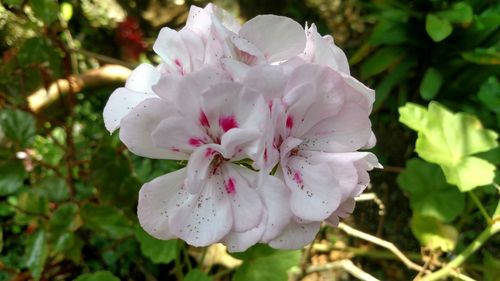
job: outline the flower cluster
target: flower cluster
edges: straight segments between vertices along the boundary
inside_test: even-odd
[[[162,61],[157,67],[143,63],[133,71],[125,86],[114,91],[104,110],[105,126],[111,133],[120,127],[119,137],[131,152],[144,157],[162,159],[188,160],[187,167],[159,177],[145,184],[139,194],[138,215],[141,226],[151,235],[160,239],[180,238],[195,246],[204,246],[218,242],[225,243],[230,251],[243,251],[256,243],[266,243],[277,249],[296,249],[312,242],[323,220],[333,225],[353,211],[355,197],[362,192],[369,182],[368,171],[380,165],[373,153],[357,151],[376,144],[369,118],[375,93],[350,76],[346,55],[334,43],[331,36],[320,36],[314,25],[304,28],[289,18],[271,15],[258,16],[241,25],[225,11],[210,4],[204,8],[192,7],[185,27],[178,31],[166,27],[161,30],[153,48]]]

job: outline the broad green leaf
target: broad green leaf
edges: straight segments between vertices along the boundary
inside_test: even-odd
[[[464,59],[470,62],[477,63],[477,64],[494,65],[499,65],[500,63],[500,49],[492,47],[493,48],[477,48],[473,51],[462,52],[461,54]]]
[[[408,36],[405,23],[400,21],[386,20],[383,19],[378,21],[373,30],[368,41],[370,43],[376,45],[383,45],[381,44],[393,45],[400,44],[408,40]]]
[[[90,203],[85,205],[81,208],[80,213],[82,219],[84,223],[84,226],[92,229],[96,231],[101,231],[109,235],[114,238],[119,238],[123,237],[132,233],[131,222],[126,218],[122,212],[112,207],[108,206],[100,205]]]
[[[495,176],[496,167],[492,164],[482,159],[475,157],[467,157],[461,161],[456,165],[452,166],[448,166],[444,165],[442,167],[447,180],[449,183],[457,185],[461,191],[468,191],[474,189],[475,187],[490,184],[492,183]]]
[[[65,180],[59,177],[53,176],[49,176],[44,178],[39,182],[37,184],[37,188],[43,189],[47,195],[49,201],[60,202],[65,200],[69,198],[69,188]]]
[[[151,236],[147,233],[141,228],[137,227],[135,231],[135,236],[139,243],[142,253],[152,261],[155,263],[162,263],[166,264],[174,260],[175,261],[178,242],[178,240],[174,239],[166,241],[157,239]]]
[[[272,249],[266,245],[255,245],[244,253],[239,255],[234,255],[237,257],[241,257],[244,261],[242,265],[236,269],[233,279],[235,281],[250,281],[273,280],[279,281],[280,280],[286,281],[288,278],[287,272],[290,268],[298,263],[300,259],[300,251],[290,251],[276,250]]]
[[[482,104],[497,114],[500,114],[500,84],[497,78],[493,76],[491,76],[482,84],[478,93],[478,97]]]
[[[93,273],[89,273],[81,275],[74,280],[75,281],[120,281],[120,279],[118,278],[112,273],[108,271],[97,271]]]
[[[426,17],[426,21],[425,26],[427,32],[434,42],[439,42],[446,38],[452,33],[453,29],[452,25],[451,24],[448,20],[444,19],[432,14],[428,14]]]
[[[473,17],[473,11],[472,7],[468,4],[464,2],[459,2],[454,4],[453,4],[451,8],[443,11],[438,12],[437,15],[442,18],[454,23],[468,23],[472,21]]]
[[[31,0],[31,5],[34,13],[36,17],[40,19],[47,24],[49,24],[57,20],[59,8],[56,0]]]
[[[442,84],[443,80],[443,78],[440,72],[436,69],[432,67],[429,67],[426,71],[421,82],[419,90],[421,95],[424,100],[431,100],[435,97],[439,90]]]
[[[46,260],[47,259],[48,251],[46,240],[46,235],[44,229],[40,229],[36,232],[27,240],[25,256],[25,262],[26,266],[30,269],[32,275],[35,280],[40,280],[41,275],[43,271]]]
[[[9,6],[18,6],[22,4],[23,0],[4,0],[3,3]]]
[[[408,104],[400,109],[400,121],[418,132],[418,137],[415,150],[421,158],[429,162],[439,164],[444,172],[448,183],[457,185],[461,191],[467,191],[479,186],[491,183],[494,177],[493,166],[482,159],[470,157],[478,153],[490,150],[498,146],[497,133],[483,128],[480,122],[475,116],[463,113],[453,113],[435,102],[430,102],[428,111],[413,104]]]
[[[431,249],[440,249],[443,251],[448,252],[452,251],[455,247],[458,237],[458,232],[453,226],[445,224],[434,218],[416,215],[413,215],[411,222],[411,229],[413,233],[422,245]]]
[[[5,110],[0,111],[0,125],[2,128],[2,130],[7,138],[23,147],[29,147],[32,143],[34,139],[36,131],[36,121],[32,115],[24,111],[18,110],[5,109]]]
[[[31,189],[27,191],[20,194],[18,198],[18,208],[22,210],[27,213],[34,214],[44,215],[48,213],[48,203],[47,196],[39,189]]]
[[[454,114],[434,101],[429,104],[427,119],[427,126],[419,136],[416,145],[416,150],[420,157],[430,162],[450,166],[458,165],[467,156],[495,148],[498,144],[496,140],[498,136],[494,131],[488,130],[483,128],[479,120],[475,116],[463,113],[458,113]]]
[[[484,278],[485,281],[499,281],[500,273],[500,259],[496,258],[490,254],[486,252],[483,252],[483,258],[484,270],[483,274]]]
[[[361,78],[365,79],[382,72],[400,60],[404,54],[404,50],[398,47],[386,47],[379,50],[369,57],[361,66]]]
[[[23,184],[24,179],[28,176],[23,165],[21,161],[15,160],[11,160],[4,162],[0,162],[0,196],[5,196],[16,192]]]
[[[97,187],[100,199],[111,205],[123,205],[127,206],[135,204],[137,201],[137,195],[141,184],[132,176],[132,172],[129,161],[122,153],[117,153],[111,146],[102,146],[93,154],[90,165],[90,179],[93,185]]]
[[[424,216],[432,217],[445,222],[452,222],[459,214],[463,212],[465,204],[465,195],[452,186],[447,183],[442,171],[438,165],[431,164],[417,158],[407,161],[405,171],[400,174],[397,179],[399,185],[405,190],[410,193],[410,206],[414,213]]]
[[[50,222],[50,228],[51,234],[60,235],[65,232],[71,231],[75,231],[80,224],[76,221],[76,217],[78,212],[78,206],[74,203],[65,203],[57,208],[55,212],[52,215]]]
[[[63,255],[77,264],[82,263],[82,250],[84,243],[82,239],[77,235],[73,232],[65,232],[58,237],[54,244],[53,251],[53,255],[57,253],[62,253]]]
[[[420,105],[412,103],[408,103],[398,109],[400,116],[399,121],[412,129],[416,131],[423,131],[427,124],[427,112],[426,108]]]
[[[184,281],[210,281],[213,279],[210,277],[205,273],[198,269],[192,269],[194,270],[189,271],[187,275],[185,276]]]

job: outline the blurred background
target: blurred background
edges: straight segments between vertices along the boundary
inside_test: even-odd
[[[415,144],[418,134],[401,123],[399,109],[409,101],[424,106],[434,101],[454,112],[465,112],[465,126],[443,118],[433,120],[445,127],[463,126],[450,139],[457,140],[486,128],[498,132],[500,124],[500,5],[499,1],[373,0],[265,0],[213,1],[243,21],[260,14],[275,14],[291,17],[301,24],[315,23],[322,35],[330,34],[348,56],[353,76],[377,91],[371,122],[379,143],[374,150],[385,169],[371,172],[372,183],[353,215],[345,220],[345,225],[392,243],[407,257],[409,262],[403,262],[390,249],[342,228],[323,227],[312,245],[301,251],[278,251],[259,245],[244,253],[231,256],[218,246],[202,249],[187,246],[181,241],[159,241],[148,236],[138,225],[135,211],[138,191],[141,185],[157,176],[182,167],[185,163],[144,159],[129,153],[115,134],[111,135],[103,128],[102,111],[111,92],[123,84],[133,68],[142,62],[158,63],[152,45],[161,27],[181,28],[185,24],[190,5],[205,6],[209,1],[165,0],[82,0],[78,1],[30,0],[1,0],[0,12],[0,280],[214,280],[375,280],[359,274],[365,272],[380,280],[409,280],[441,267],[461,253],[485,228],[493,224],[498,195],[500,152],[498,148],[465,152],[463,160],[472,155],[489,163],[487,174],[468,172],[468,176],[479,183],[464,188],[461,182],[452,182],[443,173],[439,162],[418,159]],[[500,281],[500,236],[491,237],[459,267],[468,280]]]

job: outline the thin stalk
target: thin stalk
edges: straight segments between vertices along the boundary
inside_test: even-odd
[[[483,205],[478,198],[473,192],[474,191],[469,191],[468,193],[471,198],[476,205],[486,221],[489,226],[492,222],[492,219],[487,212]]]

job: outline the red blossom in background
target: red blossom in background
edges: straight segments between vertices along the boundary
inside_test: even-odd
[[[116,40],[121,46],[122,56],[127,59],[134,60],[138,60],[141,53],[143,53],[147,48],[147,44],[144,42],[143,33],[136,18],[128,16],[119,24],[116,30]]]

